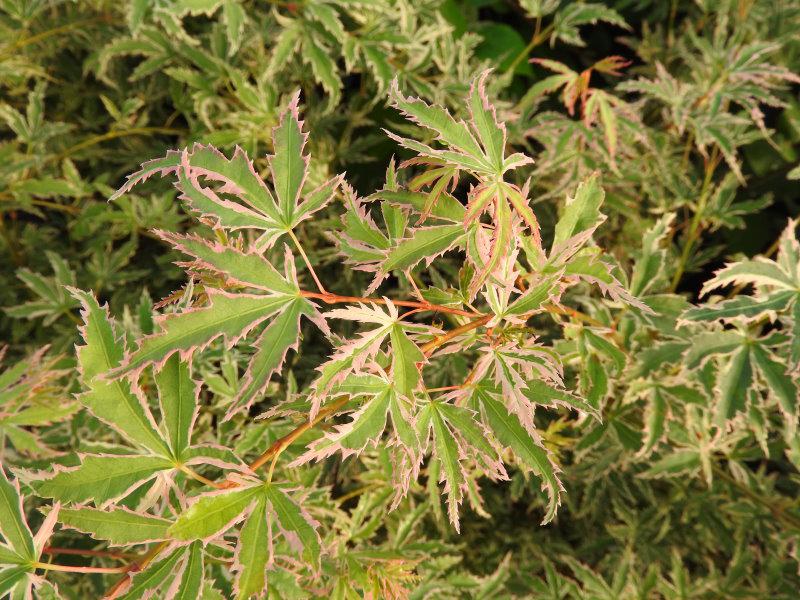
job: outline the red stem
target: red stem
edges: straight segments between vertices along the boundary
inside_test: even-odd
[[[396,306],[400,306],[414,308],[426,311],[440,312],[472,317],[481,316],[480,313],[424,302],[401,300],[388,300],[384,298],[348,296],[342,296],[330,293],[319,293],[315,292],[301,291],[302,296],[308,298],[318,299],[330,304],[339,303],[371,303],[384,305],[390,302]]]

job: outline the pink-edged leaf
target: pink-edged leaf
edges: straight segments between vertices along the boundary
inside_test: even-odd
[[[306,299],[298,298],[287,305],[278,316],[273,319],[260,335],[254,345],[257,350],[250,360],[238,393],[228,410],[225,420],[230,419],[234,414],[248,409],[268,385],[271,377],[282,365],[289,349],[297,349],[300,332],[300,315],[314,310]]]
[[[237,284],[275,293],[292,294],[297,293],[297,288],[260,254],[253,251],[243,252],[233,247],[207,241],[197,236],[189,235],[184,236],[168,232],[156,231],[157,235],[177,249],[195,258],[196,262],[192,266],[213,271],[222,274],[230,281]]]
[[[125,380],[118,378],[107,380],[102,377],[111,370],[119,366],[123,359],[124,349],[123,343],[115,338],[107,307],[101,307],[91,293],[73,289],[70,293],[81,302],[83,323],[80,329],[85,344],[76,348],[82,383],[88,390],[77,397],[95,416],[115,429],[128,440],[162,456],[169,456],[169,448],[158,432],[152,415],[140,391]]]
[[[192,380],[190,374],[189,365],[179,359],[178,355],[173,355],[164,364],[160,371],[155,372],[155,376],[163,424],[166,431],[173,457],[180,460],[191,441],[191,435],[199,410],[198,398],[200,391],[200,383]]]
[[[160,365],[176,351],[183,357],[188,357],[195,351],[200,350],[219,337],[224,336],[229,348],[257,325],[280,311],[294,299],[290,296],[278,295],[233,294],[208,288],[209,306],[190,309],[181,313],[162,316],[156,320],[160,331],[141,340],[138,348],[129,355],[120,367],[111,372],[114,377],[129,373],[136,374],[149,364]]]
[[[279,206],[284,222],[290,223],[292,219],[308,170],[309,156],[302,154],[308,137],[302,130],[303,123],[299,118],[299,89],[293,96],[286,110],[281,117],[278,126],[273,129],[272,138],[275,154],[268,157],[273,183]]]

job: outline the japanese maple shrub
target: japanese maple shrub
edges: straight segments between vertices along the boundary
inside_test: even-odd
[[[153,175],[173,177],[186,209],[211,230],[208,236],[157,231],[158,236],[186,256],[187,285],[172,309],[141,326],[138,340],[122,338],[108,312],[89,291],[70,290],[82,307],[82,342],[77,351],[83,389],[77,400],[121,440],[113,449],[83,454],[75,466],[38,474],[30,483],[38,496],[56,501],[35,537],[19,512],[19,487],[3,478],[3,532],[9,544],[1,559],[20,566],[7,573],[2,589],[25,589],[37,584],[43,545],[56,521],[114,545],[151,545],[147,554],[123,568],[111,594],[199,598],[210,563],[218,573],[233,573],[233,594],[244,599],[265,590],[268,570],[288,569],[308,582],[337,569],[347,550],[314,463],[332,456],[341,459],[378,449],[390,468],[392,507],[413,512],[420,480],[445,499],[447,517],[457,532],[462,502],[482,511],[478,479],[505,480],[511,469],[531,472],[545,494],[543,523],[554,519],[564,492],[556,463],[536,427],[535,410],[564,407],[590,419],[601,419],[600,402],[565,388],[563,354],[553,337],[542,339],[526,323],[544,312],[568,328],[564,314],[582,315],[560,304],[562,295],[573,286],[590,286],[608,298],[609,305],[646,316],[651,310],[627,291],[594,239],[604,195],[597,173],[576,184],[546,245],[530,203],[528,183],[514,180],[514,170],[532,161],[527,155],[507,152],[506,130],[485,93],[486,72],[474,81],[466,99],[470,121],[456,120],[447,110],[404,95],[394,83],[390,103],[419,128],[423,140],[388,134],[416,156],[388,169],[384,187],[364,199],[340,175],[317,179],[299,112],[299,94],[294,95],[274,132],[266,183],[241,148],[229,158],[212,147],[198,144],[144,164],[117,193],[121,195]],[[296,231],[325,208],[341,213],[341,223],[331,237],[342,260],[372,277],[363,297],[337,296],[317,274]],[[272,405],[263,400],[270,381],[282,373],[289,351],[302,352],[304,320],[328,339],[331,349],[307,387]],[[216,420],[218,428],[245,427],[262,411],[287,431],[256,454],[257,441],[225,447],[193,434],[198,421]],[[208,365],[238,347],[246,348],[246,371],[221,405],[206,407],[207,386],[217,393],[220,378],[204,380]],[[612,330],[594,327],[581,339],[612,357],[619,354]],[[416,283],[446,255],[461,257],[460,271],[437,270],[437,286]],[[380,296],[380,286],[391,276],[408,282],[409,297]],[[716,283],[738,277],[729,270]]]

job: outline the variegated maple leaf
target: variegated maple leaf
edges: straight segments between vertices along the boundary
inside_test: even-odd
[[[144,163],[140,170],[128,176],[127,181],[111,198],[117,198],[157,173],[163,176],[175,174],[178,180],[176,186],[182,193],[181,198],[189,209],[212,222],[218,227],[229,230],[250,229],[262,232],[255,246],[262,250],[272,246],[284,234],[292,235],[292,230],[326,205],[332,198],[343,179],[341,175],[332,178],[315,188],[308,189],[310,155],[304,153],[308,134],[303,132],[303,122],[299,118],[299,90],[293,96],[277,127],[273,131],[272,140],[275,154],[267,156],[271,176],[272,190],[268,187],[257,173],[252,162],[238,146],[232,158],[228,159],[213,147],[196,144],[190,149],[168,152],[165,157]],[[210,187],[203,182],[215,184],[219,187]]]
[[[157,389],[161,420],[157,423],[142,390],[137,383],[119,377],[108,379],[104,377],[123,360],[125,346],[115,333],[107,308],[101,307],[92,294],[78,290],[70,290],[81,304],[84,324],[81,329],[84,345],[77,347],[78,364],[84,391],[76,397],[89,412],[113,430],[129,445],[121,447],[114,454],[82,454],[77,468],[57,468],[55,472],[33,481],[39,495],[67,502],[92,502],[98,506],[104,506],[123,498],[146,483],[156,497],[163,494],[176,474],[198,463],[207,463],[234,469],[242,469],[243,465],[230,450],[212,445],[192,443],[192,432],[199,408],[198,404],[199,384],[191,379],[189,365],[177,356],[164,360],[154,374]]]
[[[473,296],[494,272],[504,256],[515,248],[514,222],[517,218],[524,223],[535,244],[540,245],[539,225],[527,198],[527,190],[505,181],[504,176],[508,172],[534,161],[520,152],[506,156],[506,126],[497,120],[496,110],[487,98],[485,85],[489,72],[485,71],[474,80],[467,101],[470,116],[469,123],[454,119],[446,109],[430,105],[418,98],[406,98],[400,91],[395,81],[390,94],[393,105],[411,121],[435,133],[435,140],[445,147],[439,148],[387,132],[389,136],[403,146],[418,153],[419,158],[406,162],[405,166],[423,164],[431,168],[412,181],[412,190],[429,187],[421,212],[420,221],[424,221],[462,171],[478,181],[470,190],[462,223],[466,230],[486,212],[491,212],[491,225],[485,242],[478,241],[476,250],[467,253],[472,259],[481,254],[479,247],[487,244],[489,249],[476,261],[477,273],[469,288]]]

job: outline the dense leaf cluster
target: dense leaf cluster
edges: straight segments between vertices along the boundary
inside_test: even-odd
[[[176,0],[77,3],[0,1],[0,128],[0,253],[4,370],[0,371],[0,591],[14,598],[424,598],[428,597],[645,598],[795,598],[800,585],[799,562],[800,245],[796,215],[800,119],[799,3],[752,0],[602,2],[437,0],[304,1]]]

